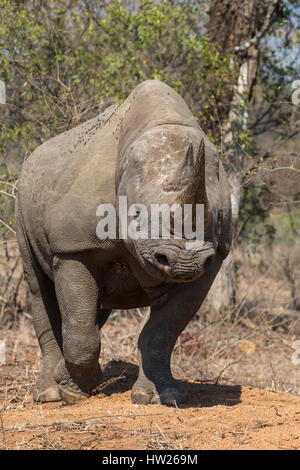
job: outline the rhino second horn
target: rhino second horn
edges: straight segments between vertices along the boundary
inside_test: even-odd
[[[180,197],[180,203],[182,207],[186,204],[190,204],[194,205],[199,204],[204,204],[204,225],[205,231],[208,230],[210,221],[210,214],[208,205],[208,201],[206,193],[205,170],[205,149],[204,140],[202,139],[200,143],[195,164],[193,168],[193,173],[189,180],[188,184],[182,193]],[[193,228],[195,231],[196,221],[196,212],[194,209],[193,214]]]
[[[180,182],[180,185],[186,185],[188,181],[191,177],[193,173],[194,165],[193,147],[192,143],[190,143],[187,151],[183,161],[177,171],[177,174],[175,180]]]
[[[193,171],[187,186],[184,190],[180,198],[180,202],[183,204],[205,204],[207,201],[206,193],[205,176],[205,150],[204,141],[202,138],[199,148],[195,164],[193,167]],[[190,146],[188,151],[189,153]]]
[[[194,165],[193,147],[190,143],[183,161],[177,170],[174,178],[166,181],[163,187],[164,191],[168,192],[169,191],[179,191],[183,189],[188,183],[193,173]]]
[[[181,170],[188,176],[191,176],[193,172],[194,165],[193,146],[190,142],[190,144],[186,154],[183,162],[181,166]]]

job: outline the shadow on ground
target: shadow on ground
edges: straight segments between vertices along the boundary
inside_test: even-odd
[[[196,383],[181,380],[180,382],[186,387],[187,393],[187,401],[182,405],[178,405],[179,408],[204,407],[210,407],[219,405],[228,406],[233,406],[240,403],[241,391],[241,387],[238,385],[228,386],[230,385],[222,385],[197,381]],[[104,377],[105,381],[100,392],[108,396],[115,394],[122,393],[132,389],[133,385],[137,379],[138,371],[137,365],[123,361],[110,361],[104,369]]]

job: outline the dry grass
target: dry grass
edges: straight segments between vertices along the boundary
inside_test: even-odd
[[[299,366],[292,365],[287,333],[259,328],[255,332],[240,324],[233,329],[226,325],[202,325],[199,319],[192,322],[177,343],[172,360],[174,374],[182,380],[191,378],[196,392],[190,392],[195,404],[171,409],[157,405],[149,407],[136,407],[130,403],[130,390],[137,374],[135,350],[137,336],[142,324],[140,313],[132,312],[128,315],[112,316],[105,325],[102,340],[101,362],[105,370],[105,381],[99,395],[91,398],[82,405],[70,407],[60,402],[41,406],[35,403],[31,399],[32,386],[38,375],[41,364],[41,355],[33,329],[29,320],[24,320],[22,327],[4,328],[0,331],[0,340],[5,338],[7,346],[7,364],[0,367],[0,449],[137,449],[162,450],[202,448],[207,445],[213,448],[245,448],[249,445],[256,446],[258,441],[267,448],[295,448],[296,442],[297,416],[293,410],[299,410],[299,404],[294,404],[292,411],[287,412],[287,406],[279,394],[278,398],[253,392],[248,401],[240,398],[240,387],[234,384],[249,384],[275,391],[282,391],[300,395]],[[284,438],[293,432],[293,442],[286,443]],[[249,347],[246,340],[256,345],[255,351]],[[267,437],[271,443],[266,442]]]
[[[18,250],[16,238],[12,238],[12,239],[0,241],[0,325],[17,325],[20,316],[30,317],[28,310],[30,309],[29,302],[29,298],[26,284],[23,277],[23,274],[21,258]]]
[[[102,341],[101,362],[106,376],[97,397],[91,397],[86,405],[89,415],[85,415],[85,408],[79,407],[77,413],[68,412],[62,402],[43,407],[32,402],[31,390],[41,368],[41,354],[31,322],[30,306],[26,298],[26,287],[23,280],[19,281],[22,272],[19,263],[15,269],[17,254],[13,242],[9,248],[9,261],[1,272],[0,288],[6,287],[8,278],[10,278],[6,292],[11,292],[18,286],[18,295],[1,309],[3,326],[0,330],[0,341],[5,340],[7,353],[6,364],[0,366],[0,449],[109,449],[113,448],[170,449],[192,449],[196,441],[198,448],[243,448],[259,446],[261,441],[264,448],[298,448],[296,431],[298,415],[293,411],[299,404],[293,404],[290,412],[285,412],[286,406],[281,398],[266,405],[268,396],[251,395],[248,404],[240,400],[240,385],[300,396],[300,366],[292,362],[293,343],[300,338],[299,312],[291,309],[292,301],[289,280],[281,266],[279,253],[267,259],[259,254],[251,258],[244,252],[237,253],[236,260],[243,269],[239,272],[236,307],[221,318],[210,317],[206,305],[187,327],[176,343],[172,357],[172,370],[177,379],[191,382],[196,388],[190,392],[190,397],[202,397],[199,405],[197,400],[187,408],[173,409],[172,414],[161,407],[137,411],[130,403],[130,390],[136,378],[136,343],[148,309],[113,312],[101,332]],[[196,417],[191,406],[197,410],[208,408],[198,419],[192,427],[189,422]],[[224,409],[240,407],[240,411],[222,414]],[[254,413],[251,407],[259,400],[263,400]],[[7,260],[6,254],[2,252],[2,267]],[[217,409],[217,414],[209,415],[209,409]],[[244,413],[244,421],[240,423],[240,413]],[[290,441],[285,440],[285,435],[292,436]],[[53,411],[52,420],[46,417]],[[256,414],[262,409],[260,419]],[[104,405],[105,398],[111,400]],[[103,411],[97,411],[100,404]]]
[[[299,312],[290,308],[293,302],[288,276],[285,275],[287,265],[282,263],[282,253],[279,247],[275,253],[258,253],[252,256],[240,250],[235,255],[239,270],[236,308],[221,318],[211,318],[208,313],[207,304],[182,333],[175,346],[172,361],[173,372],[178,378],[215,382],[245,384],[300,395],[300,383],[299,366],[293,364],[291,357],[294,352],[293,343],[300,338],[300,317]],[[33,382],[40,368],[40,352],[31,324],[30,306],[26,292],[26,286],[22,278],[22,269],[15,243],[12,239],[8,245],[0,245],[0,324],[5,324],[0,333],[0,339],[6,340],[8,347],[8,362],[12,367],[6,377],[2,365],[0,386],[5,378],[5,386],[13,386],[17,383]],[[102,330],[102,346],[101,361],[104,365],[112,361],[124,361],[131,364],[136,362],[136,343],[147,309],[113,312]],[[285,251],[285,259],[290,256],[289,270],[293,273],[293,266],[298,266],[298,253]],[[26,393],[26,389],[18,389],[15,401],[20,394]],[[294,274],[294,283],[298,291],[297,278]],[[17,391],[9,390],[10,398]],[[5,303],[2,298],[6,297]]]

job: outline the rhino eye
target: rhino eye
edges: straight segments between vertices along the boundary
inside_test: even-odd
[[[220,225],[222,221],[222,213],[221,209],[218,213],[218,224]]]
[[[134,219],[138,219],[141,213],[140,209],[136,209],[135,216],[134,214]]]

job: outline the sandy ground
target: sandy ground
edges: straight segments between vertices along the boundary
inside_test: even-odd
[[[0,449],[122,449],[300,449],[300,399],[290,395],[247,387],[185,382],[188,392],[187,404],[177,407],[133,405],[130,399],[130,390],[135,379],[137,370],[135,365],[120,361],[110,363],[105,371],[107,383],[102,393],[72,406],[61,403],[37,404],[33,403],[30,393],[30,387],[20,383],[21,387],[2,391],[0,401],[2,407],[1,418]]]
[[[41,356],[30,320],[30,312],[22,315],[22,321],[17,327],[9,326],[0,329],[0,339],[6,343],[6,364],[0,365],[0,449],[101,449],[106,450],[125,449],[300,449],[300,364],[292,363],[293,345],[299,338],[299,329],[273,330],[267,322],[258,324],[256,318],[244,325],[221,321],[207,326],[199,318],[190,324],[177,342],[172,361],[174,375],[185,383],[188,390],[188,397],[186,405],[177,407],[132,405],[130,398],[130,391],[137,375],[135,347],[142,320],[139,314],[121,315],[108,321],[102,332],[103,345],[101,359],[105,369],[105,385],[101,394],[70,407],[60,402],[48,404],[36,404],[31,399],[32,385],[38,376],[41,365]]]

